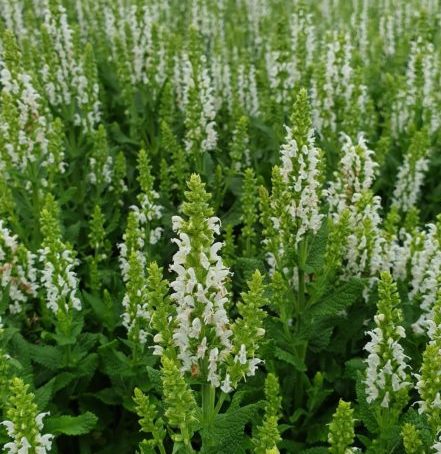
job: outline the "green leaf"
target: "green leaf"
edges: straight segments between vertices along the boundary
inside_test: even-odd
[[[324,447],[315,447],[307,449],[300,451],[300,453],[298,454],[328,454],[328,448]]]
[[[213,426],[208,429],[210,430],[203,431],[203,448],[200,453],[207,454],[231,453],[240,454],[248,452],[249,445],[249,441],[246,436],[244,430],[246,424],[254,420],[261,405],[261,403],[253,404],[216,416]]]
[[[94,373],[98,366],[99,356],[95,353],[91,353],[79,362],[77,369],[76,368],[77,376],[78,376],[84,377],[83,376],[87,377],[91,377]]]
[[[92,412],[87,412],[78,416],[72,416],[66,415],[55,417],[48,417],[45,421],[45,431],[54,434],[62,434],[74,436],[86,434],[90,432],[95,426],[98,420],[98,419]]]
[[[72,373],[65,372],[58,375],[50,380],[45,384],[36,390],[35,395],[37,405],[40,410],[44,410],[47,406],[55,393],[62,389],[70,383],[75,377]]]
[[[64,363],[63,352],[58,348],[53,346],[45,345],[41,345],[29,344],[29,347],[28,347],[31,358],[31,360],[49,369],[53,370],[57,370],[64,367]]]
[[[104,324],[107,328],[111,330],[115,327],[119,320],[118,316],[115,311],[106,304],[103,299],[95,295],[93,295],[83,290],[82,293],[85,300],[91,307],[100,322]]]
[[[58,332],[52,336],[60,346],[73,345],[77,343],[77,339],[81,332],[84,324],[84,320],[82,316],[78,316],[72,324],[69,336],[61,332]]]
[[[98,348],[98,352],[102,363],[103,368],[107,374],[111,377],[125,377],[133,375],[133,372],[130,363],[129,358],[121,352],[116,349],[118,345],[118,340],[114,340]]]
[[[161,392],[162,388],[162,384],[161,375],[160,371],[151,367],[152,366],[147,366],[147,373],[149,380],[150,383],[152,387],[155,391]]]
[[[367,403],[366,399],[365,386],[363,382],[363,376],[361,372],[358,372],[358,378],[356,384],[356,390],[358,406],[355,409],[355,417],[362,420],[364,424],[371,434],[376,434],[379,429],[378,424],[369,404]]]
[[[325,220],[316,235],[311,238],[310,242],[310,246],[306,260],[305,267],[305,272],[309,274],[314,273],[318,273],[322,269],[324,262],[328,237],[328,225],[327,220]]]
[[[307,369],[305,363],[299,358],[293,354],[276,346],[274,349],[274,356],[280,360],[285,362],[291,365],[297,370],[301,372],[305,372]]]
[[[364,370],[366,366],[362,358],[353,358],[345,362],[345,376],[354,380],[356,380],[359,372],[365,371]]]
[[[312,319],[316,318],[320,319],[344,315],[346,309],[354,303],[361,297],[364,286],[363,280],[357,278],[353,278],[343,284],[328,296],[325,297],[308,309],[308,316]]]
[[[106,388],[92,394],[90,395],[93,397],[98,399],[102,402],[108,405],[120,405],[121,403],[121,398],[116,392],[114,387],[110,388]]]

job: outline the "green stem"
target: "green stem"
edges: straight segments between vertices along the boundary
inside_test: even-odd
[[[32,185],[33,207],[33,213],[35,224],[38,228],[34,230],[34,235],[33,239],[35,245],[39,245],[41,241],[41,237],[40,214],[40,203],[39,190],[38,185],[34,182]]]
[[[196,152],[195,161],[195,165],[196,171],[199,175],[203,175],[203,161],[204,155],[203,157],[203,152],[198,151]]]
[[[301,312],[304,307],[305,295],[305,274],[303,270],[299,267],[298,270],[298,306],[299,314],[297,314],[299,317]]]
[[[183,424],[180,429],[181,429],[181,431],[185,447],[187,448],[187,452],[191,453],[195,452],[194,451],[191,445],[190,438],[187,425]]]
[[[202,387],[202,403],[203,423],[205,427],[209,427],[212,424],[215,413],[215,388],[210,384],[203,384]]]
[[[305,305],[305,272],[304,270],[306,262],[307,250],[307,241],[305,240],[301,242],[298,248],[298,309],[299,313],[296,315],[300,316],[303,309]]]
[[[223,392],[222,392],[214,410],[214,416],[216,416],[219,412],[221,408],[223,403],[225,400],[227,396],[227,394]]]
[[[302,408],[304,395],[304,372],[300,371],[296,371],[295,374],[296,391],[295,392],[295,408]],[[308,345],[306,341],[302,345],[298,346],[297,351],[297,356],[304,362],[306,355],[307,347]]]
[[[161,454],[166,454],[166,452],[162,441],[161,439],[158,443],[158,447]]]
[[[296,309],[296,326],[298,330],[300,328],[302,313],[305,309],[305,271],[304,271],[307,255],[307,241],[305,240],[298,246],[298,289]],[[303,377],[304,373],[300,371],[296,371],[295,377],[296,381],[296,385],[295,402],[296,408],[301,408],[303,401],[304,390]],[[308,345],[307,341],[304,342],[296,348],[299,359],[304,362]]]

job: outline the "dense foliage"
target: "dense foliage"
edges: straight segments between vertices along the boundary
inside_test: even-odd
[[[0,443],[8,454],[74,453],[207,453],[400,454],[441,453],[441,215],[441,155],[441,7],[438,0],[64,0],[0,0],[0,422]]]

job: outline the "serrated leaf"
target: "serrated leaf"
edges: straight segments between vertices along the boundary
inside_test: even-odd
[[[116,393],[115,388],[111,387],[113,388],[106,388],[92,394],[93,397],[98,399],[102,402],[108,405],[119,405],[121,404],[121,400],[120,396]]]
[[[103,367],[105,371],[109,376],[113,376],[124,377],[134,374],[130,366],[129,359],[121,352],[116,350],[118,344],[118,340],[114,340],[98,348],[100,358],[101,358]]]
[[[109,308],[104,302],[102,298],[98,297],[87,292],[83,290],[82,294],[86,302],[90,305],[98,319],[102,323],[109,329],[113,329],[118,322],[118,316],[113,310],[113,308]]]
[[[152,388],[159,392],[161,392],[162,388],[162,384],[161,375],[160,371],[151,367],[152,366],[147,366],[147,374],[149,379],[150,385],[151,383]]]
[[[37,363],[52,370],[57,370],[64,367],[64,363],[63,352],[58,348],[53,346],[45,345],[41,345],[29,344],[29,352],[31,356],[32,361]]]
[[[308,309],[308,315],[311,319],[320,318],[326,318],[344,315],[346,309],[354,303],[361,297],[364,286],[362,279],[353,278],[339,287],[333,293],[323,298],[317,303]]]
[[[207,454],[217,454],[222,452],[239,454],[248,452],[247,450],[249,442],[244,432],[245,425],[254,419],[261,405],[261,403],[253,404],[216,416],[213,426],[203,434],[203,440],[209,444],[209,447],[203,447],[200,453]]]
[[[328,454],[328,448],[324,447],[312,447],[314,448],[310,448],[300,451],[300,453],[298,454]]]
[[[45,421],[45,431],[54,434],[62,434],[76,436],[89,433],[95,426],[98,420],[98,419],[92,412],[87,412],[78,416],[65,415],[56,417],[48,417]]]
[[[355,409],[355,414],[357,419],[361,419],[368,430],[373,434],[378,433],[378,424],[374,415],[369,405],[366,400],[365,386],[362,381],[362,373],[360,372],[357,379],[356,386],[356,390],[358,406]]]
[[[326,250],[328,235],[327,220],[325,220],[316,235],[311,238],[308,254],[305,265],[305,272],[309,274],[314,273],[318,273],[323,267]]]
[[[55,393],[62,389],[70,383],[75,377],[72,373],[65,372],[58,375],[36,390],[35,395],[37,405],[40,410],[44,410]]]
[[[356,380],[359,372],[364,370],[365,368],[365,364],[362,358],[353,358],[345,362],[345,376],[346,376],[354,380]]]
[[[77,316],[77,317],[72,324],[69,335],[62,333],[58,332],[52,336],[60,346],[73,345],[77,343],[77,339],[81,332],[83,328],[84,320],[82,316]]]
[[[301,372],[303,372],[307,370],[305,363],[299,358],[297,357],[293,354],[276,346],[274,349],[274,356],[280,360],[285,362],[291,365],[297,370]]]
[[[80,362],[76,370],[77,372],[77,376],[82,376],[80,377],[86,376],[90,376],[89,377],[93,375],[98,366],[98,362],[99,358],[97,353],[91,353],[83,359]]]

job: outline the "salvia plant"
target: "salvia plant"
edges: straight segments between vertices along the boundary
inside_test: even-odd
[[[286,0],[93,0],[0,0],[0,447],[10,454],[79,453],[167,453],[424,454],[441,453],[441,161],[441,6],[437,0]]]

